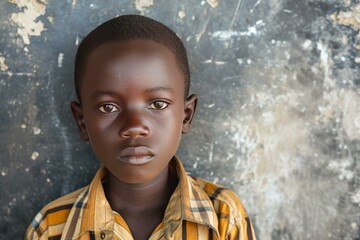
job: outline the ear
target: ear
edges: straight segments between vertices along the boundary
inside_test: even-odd
[[[85,140],[85,141],[89,140],[85,124],[84,119],[83,111],[81,106],[80,103],[76,102],[77,101],[72,101],[70,105],[71,107],[72,114],[76,122],[80,135],[81,139]]]
[[[192,124],[193,118],[194,117],[197,104],[197,97],[195,94],[191,94],[186,100],[185,103],[184,112],[185,116],[183,122],[182,133],[185,134],[189,132],[190,132]]]

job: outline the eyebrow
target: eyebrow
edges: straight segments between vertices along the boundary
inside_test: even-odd
[[[101,90],[94,92],[91,96],[92,100],[105,95],[109,95],[114,97],[118,96],[116,92],[112,91],[102,90]],[[172,93],[176,91],[170,87],[164,87],[160,86],[162,87],[158,87],[150,88],[145,90],[147,93],[151,93],[161,91],[165,91],[170,92]]]
[[[102,96],[107,95],[113,96],[115,97],[118,95],[114,92],[112,91],[108,91],[101,90],[94,92],[91,96],[91,98],[95,99]]]
[[[176,91],[170,87],[155,87],[153,88],[147,89],[146,92],[150,92],[165,91],[172,92],[172,93]]]

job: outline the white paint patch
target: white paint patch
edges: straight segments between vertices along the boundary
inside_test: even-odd
[[[180,10],[178,13],[179,18],[182,19],[186,16],[186,14],[184,10]]]
[[[37,127],[33,127],[33,134],[35,135],[39,135],[41,133],[41,129]]]
[[[218,6],[219,2],[219,0],[207,0],[207,2],[212,8],[216,8]]]
[[[247,36],[247,32],[242,32],[231,30],[226,30],[222,31],[216,31],[210,35],[215,38],[219,38],[221,40],[227,40],[234,37]]]
[[[359,190],[353,194],[351,198],[352,202],[359,205],[360,207],[360,190]]]
[[[39,16],[45,15],[46,5],[43,1],[29,0],[11,0],[9,1],[15,4],[24,11],[20,12],[11,14],[11,20],[19,26],[17,32],[22,38],[25,45],[30,45],[30,36],[40,36],[43,31],[46,30],[43,23],[39,20],[37,20]]]
[[[321,65],[324,70],[324,84],[325,88],[333,88],[335,84],[333,80],[331,78],[331,70],[332,62],[330,58],[331,54],[331,50],[325,45],[321,42],[317,42],[317,47],[320,52],[320,61]]]
[[[308,39],[306,39],[303,44],[302,47],[304,50],[308,50],[311,46],[312,45],[312,41]]]
[[[47,18],[49,22],[53,24],[54,18],[55,17],[49,16]]]
[[[153,0],[135,0],[135,7],[139,12],[140,10],[141,14],[144,14],[145,10],[150,7],[154,5],[154,4]]]
[[[210,144],[209,157],[209,162],[212,162],[213,161],[214,149],[214,143],[212,143]]]
[[[8,67],[5,62],[5,58],[2,56],[0,56],[0,70],[5,72],[6,71],[8,70]]]
[[[257,36],[261,34],[262,32],[262,31],[258,29],[266,24],[262,21],[264,20],[258,20],[254,26],[249,26],[247,30],[248,31],[238,31],[230,30],[216,31],[211,34],[211,35],[213,38],[217,38],[220,40],[224,41],[235,37],[248,36]]]
[[[331,161],[328,167],[331,171],[337,172],[339,174],[338,176],[339,180],[352,180],[354,176],[354,173],[351,168],[352,163],[351,161],[353,160],[349,159],[344,159],[346,160],[335,160]]]
[[[61,68],[62,66],[63,61],[64,57],[64,53],[59,53],[58,58],[58,67]]]
[[[1,172],[1,175],[5,177],[6,176],[8,172],[7,169],[3,169]]]
[[[34,151],[31,156],[31,159],[35,161],[39,156],[39,153],[36,151]]]
[[[207,64],[214,63],[216,65],[224,65],[228,63],[225,61],[220,61],[211,59],[207,59],[207,60],[201,62]]]

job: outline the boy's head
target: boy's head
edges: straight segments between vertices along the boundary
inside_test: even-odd
[[[190,83],[190,74],[188,60],[186,50],[180,38],[176,34],[176,33],[163,24],[150,18],[139,15],[123,15],[118,17],[111,19],[97,27],[84,38],[78,48],[75,61],[75,81],[76,93],[80,102],[81,102],[81,85],[86,67],[87,59],[94,49],[105,43],[116,41],[141,40],[152,40],[165,46],[171,50],[175,56],[178,67],[184,78],[185,88],[184,96],[187,97],[189,93]]]
[[[195,95],[188,96],[190,80],[188,63],[185,49],[181,41],[174,32],[162,24],[146,17],[134,15],[125,15],[110,20],[101,25],[90,33],[80,44],[76,58],[75,80],[79,102],[73,101],[71,107],[82,138],[89,141],[94,152],[99,160],[118,180],[128,183],[144,183],[155,179],[167,170],[166,167],[178,148],[182,134],[190,131],[197,100]]]

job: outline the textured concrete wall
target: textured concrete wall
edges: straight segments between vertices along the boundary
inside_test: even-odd
[[[189,53],[193,83],[192,91],[198,93],[200,102],[193,133],[184,137],[179,153],[189,172],[232,188],[240,195],[252,218],[259,239],[360,239],[360,233],[360,35],[360,2],[356,0],[211,0],[204,1],[128,0],[48,0],[1,0],[0,5],[0,107],[0,239],[19,239],[36,212],[49,201],[88,183],[98,166],[89,146],[79,139],[69,111],[69,101],[74,98],[73,79],[74,54],[78,43],[90,30],[105,20],[124,13],[141,13],[161,21],[173,28],[185,42]]]

